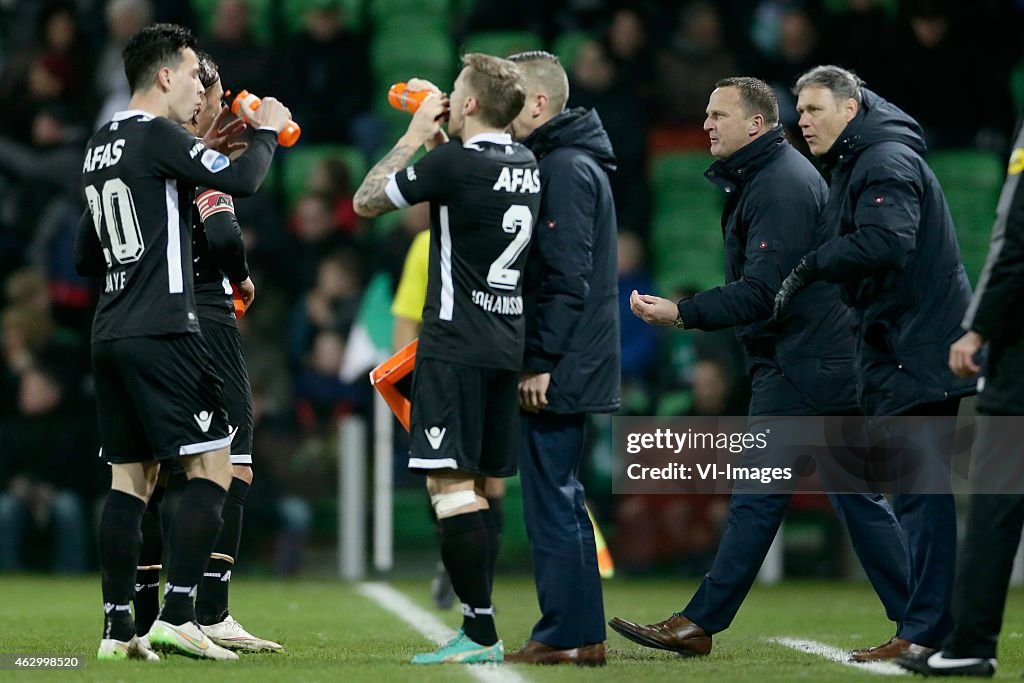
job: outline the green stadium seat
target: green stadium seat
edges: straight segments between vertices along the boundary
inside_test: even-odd
[[[970,149],[938,151],[929,154],[927,159],[942,187],[950,207],[967,273],[972,282],[976,282],[985,259],[999,195],[1005,175],[1005,168],[1001,158],[994,153]]]
[[[571,72],[574,63],[579,50],[584,44],[595,39],[592,35],[586,32],[578,31],[570,31],[562,34],[556,39],[553,48],[554,52],[559,58],[561,63],[567,72]]]
[[[352,28],[362,27],[363,17],[362,5],[364,0],[283,0],[283,15],[285,19],[287,29],[289,33],[296,33],[302,30],[307,12],[313,9],[335,6],[341,10],[344,26]]]
[[[475,33],[467,36],[459,52],[461,54],[476,52],[502,57],[519,52],[543,48],[543,42],[539,36],[529,31],[494,31]]]
[[[724,248],[720,224],[723,199],[722,192],[709,183],[702,175],[712,161],[706,153],[680,152],[660,155],[653,160],[651,171],[653,214],[651,228],[651,244],[654,255],[654,275],[662,291],[669,292],[685,285],[699,285],[702,289],[724,284]]]
[[[404,75],[398,80],[404,80],[414,75],[441,78],[439,85],[449,80],[454,60],[451,40],[447,32],[423,26],[418,23],[397,20],[378,27],[371,48],[371,63],[377,78],[398,72]]]
[[[271,12],[273,0],[244,0],[250,6],[250,21],[253,37],[259,43],[265,45],[271,43],[273,17]],[[222,0],[190,0],[191,4],[203,33],[208,35],[212,28],[216,9]]]
[[[1024,111],[1024,58],[1018,62],[1011,75],[1010,85],[1015,105],[1015,111],[1019,112]]]
[[[444,16],[446,21],[451,7],[449,0],[369,0],[370,12],[375,21],[379,23],[386,22],[396,16],[405,15],[423,15]]]
[[[290,207],[306,192],[307,182],[314,166],[324,158],[341,158],[350,169],[353,192],[366,174],[367,164],[360,151],[354,148],[338,145],[310,145],[304,146],[299,145],[283,154],[283,185],[286,205]]]

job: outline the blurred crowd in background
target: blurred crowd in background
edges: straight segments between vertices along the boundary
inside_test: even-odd
[[[624,408],[627,414],[689,415],[745,414],[747,393],[740,353],[730,332],[711,334],[651,329],[630,314],[627,299],[632,289],[675,297],[721,282],[720,196],[699,174],[711,161],[702,127],[708,95],[719,78],[754,75],[775,86],[791,141],[802,148],[790,88],[800,73],[816,64],[833,63],[854,69],[875,90],[921,122],[953,208],[972,281],[983,256],[1014,120],[1024,106],[1024,0],[729,0],[708,1],[516,0],[0,0],[0,339],[0,569],[89,570],[95,563],[90,525],[107,473],[99,458],[89,360],[89,332],[96,285],[77,277],[72,266],[72,236],[84,206],[79,187],[84,141],[129,99],[120,53],[129,36],[149,22],[168,21],[190,26],[219,65],[224,88],[278,96],[304,129],[297,147],[279,152],[261,193],[236,203],[257,294],[252,312],[240,322],[255,399],[256,482],[248,503],[245,547],[268,567],[286,575],[317,564],[317,549],[331,547],[336,517],[336,433],[338,418],[355,413],[371,418],[371,391],[363,372],[349,382],[339,378],[358,317],[387,314],[386,302],[374,310],[363,296],[370,281],[397,282],[408,245],[429,220],[423,205],[374,222],[356,217],[350,200],[366,169],[390,147],[408,118],[387,108],[384,96],[390,83],[421,75],[449,89],[462,51],[506,53],[541,47],[559,53],[571,77],[570,106],[596,107],[613,141],[620,169],[612,178],[619,216]],[[607,422],[593,424],[588,491],[598,494],[592,507],[606,524],[621,568],[634,571],[683,566],[698,571],[714,547],[726,506],[717,498],[611,497]],[[430,533],[419,481],[398,471],[398,484],[408,490],[408,526],[399,515],[397,533],[412,527]]]

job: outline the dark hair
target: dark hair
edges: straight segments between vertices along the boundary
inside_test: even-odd
[[[199,64],[199,77],[205,89],[208,89],[216,83],[220,79],[219,70],[217,65],[210,54],[201,50],[196,50],[197,59]]]
[[[798,96],[805,87],[822,87],[830,90],[836,100],[854,99],[858,104],[863,104],[862,93],[862,87],[865,82],[852,71],[833,65],[823,65],[812,68],[799,77],[792,92]]]
[[[166,67],[177,68],[183,57],[182,52],[186,49],[196,50],[197,41],[188,29],[174,24],[158,23],[143,28],[130,39],[123,52],[123,59],[125,71],[132,95],[138,90],[148,88],[159,69]]]
[[[760,114],[764,117],[766,126],[770,128],[776,126],[779,121],[779,111],[777,98],[771,87],[762,80],[751,77],[730,77],[719,80],[715,85],[716,88],[725,87],[734,87],[739,91],[741,105],[745,113],[749,116]]]
[[[468,53],[462,57],[463,68],[469,69],[466,79],[469,89],[478,99],[481,120],[488,125],[500,128],[506,128],[521,111],[526,99],[526,92],[519,68],[508,60],[479,53]]]

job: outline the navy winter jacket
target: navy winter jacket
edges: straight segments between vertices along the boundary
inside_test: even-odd
[[[527,331],[524,365],[525,372],[550,372],[552,376],[547,395],[549,412],[567,414],[617,411],[620,404],[620,350],[617,290],[617,224],[608,175],[616,166],[610,141],[596,112],[574,109],[561,112],[523,142],[538,158],[542,189],[540,217],[534,229],[524,286],[524,297]]]
[[[836,286],[821,282],[813,284],[798,298],[780,323],[771,322],[773,300],[782,280],[806,253],[826,241],[819,217],[828,197],[828,187],[814,166],[786,141],[780,126],[712,165],[704,175],[728,196],[721,220],[726,250],[726,286],[713,288],[679,302],[679,312],[686,328],[708,330],[736,327],[737,336],[746,351],[751,377],[764,368],[774,369],[788,380],[778,396],[755,390],[750,407],[750,415],[835,413],[857,408],[854,391],[852,317]],[[792,402],[794,389],[803,399],[797,403]]]
[[[858,318],[857,347],[858,394],[862,410],[869,415],[890,415],[910,411],[914,406],[972,393],[974,381],[955,378],[948,366],[949,347],[962,333],[960,326],[972,294],[963,266],[952,219],[941,187],[922,156],[926,149],[920,125],[906,113],[867,89],[863,90],[863,106],[822,159],[832,175],[829,199],[822,218],[834,237],[806,258],[811,276],[841,285],[845,301],[855,309]]]

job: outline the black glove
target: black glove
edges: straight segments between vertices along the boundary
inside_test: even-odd
[[[792,298],[801,290],[811,283],[810,268],[807,263],[805,256],[785,279],[775,297],[773,311],[773,321],[779,321]]]

